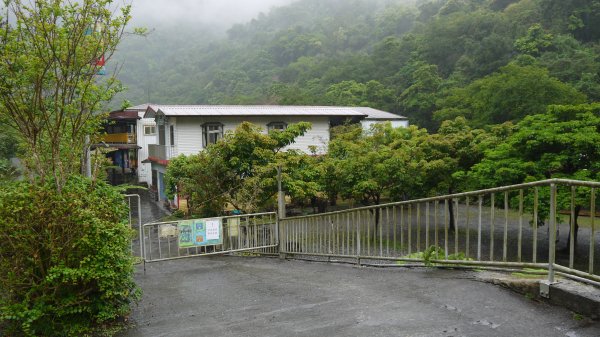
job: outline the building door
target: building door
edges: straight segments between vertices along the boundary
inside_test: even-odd
[[[159,173],[159,191],[160,201],[162,201],[167,200],[165,184],[164,183],[164,173],[160,172]]]

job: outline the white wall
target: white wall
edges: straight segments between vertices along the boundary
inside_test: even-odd
[[[148,158],[148,144],[157,144],[157,134],[148,136],[144,135],[144,126],[148,125],[157,126],[153,118],[142,118],[137,121],[137,145],[141,147],[138,151],[138,181],[141,183],[147,183],[149,187],[151,184],[151,163],[141,163]],[[145,114],[145,110],[137,113],[141,118]]]
[[[177,155],[181,154],[188,155],[198,153],[203,149],[202,145],[203,139],[203,129],[202,124],[210,122],[218,122],[224,124],[224,132],[233,131],[243,121],[238,117],[225,116],[221,117],[173,117],[169,118],[169,123],[174,125],[176,147],[173,155]],[[284,122],[288,124],[297,123],[303,121],[312,123],[312,129],[306,132],[304,136],[298,137],[295,142],[286,148],[300,150],[310,154],[309,146],[316,146],[319,153],[324,153],[329,140],[329,117],[325,116],[303,117],[285,117],[258,116],[256,117],[247,117],[243,119],[259,126],[267,133],[267,124],[274,122]],[[169,143],[169,137],[166,142]]]
[[[369,120],[362,120],[361,122],[363,130],[369,130],[372,125],[379,123],[385,122],[387,121]],[[392,120],[394,121],[390,121],[393,128],[401,127],[405,127],[405,128],[409,126],[409,121],[407,120]]]

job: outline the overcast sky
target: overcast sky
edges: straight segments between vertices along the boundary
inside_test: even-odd
[[[173,24],[179,22],[183,23],[196,22],[229,27],[232,23],[241,23],[246,22],[255,17],[261,12],[268,12],[271,7],[276,6],[281,6],[292,2],[295,0],[131,0],[133,8],[133,24],[150,27],[164,23],[169,23]]]

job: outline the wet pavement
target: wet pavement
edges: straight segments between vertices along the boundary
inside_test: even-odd
[[[157,202],[153,201],[150,191],[146,189],[131,189],[127,191],[127,194],[136,194],[140,195],[141,201],[141,212],[142,224],[144,224],[159,221],[166,216],[169,215],[169,212],[158,204]],[[131,213],[133,217],[133,224],[137,224],[137,218],[138,210],[137,201],[133,198],[131,204]]]
[[[144,297],[132,314],[133,327],[119,336],[124,337],[147,336],[437,336],[566,336],[571,337],[600,336],[600,323],[583,319],[564,309],[531,300],[502,288],[477,281],[474,272],[433,269],[388,269],[263,258],[222,256],[195,258],[148,264],[146,274],[139,268],[135,278],[144,291]]]

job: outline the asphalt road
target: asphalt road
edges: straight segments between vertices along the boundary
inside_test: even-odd
[[[569,337],[600,336],[600,323],[577,319],[572,313],[564,309],[533,301],[513,292],[475,280],[473,272],[430,269],[386,269],[263,258],[241,257],[202,257],[147,265],[146,275],[139,271],[135,277],[144,291],[144,297],[132,314],[133,326],[121,337],[148,336],[546,336],[565,336]]]

